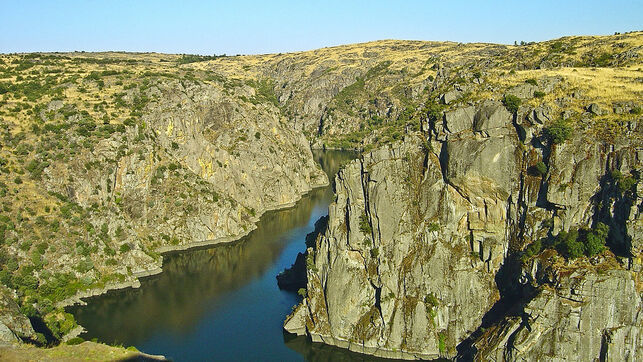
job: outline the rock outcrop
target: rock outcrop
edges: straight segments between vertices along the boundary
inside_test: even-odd
[[[384,357],[407,358],[453,358],[460,354],[480,358],[531,359],[545,356],[559,358],[583,348],[582,360],[607,355],[634,361],[641,344],[641,285],[636,274],[620,265],[634,265],[640,256],[626,232],[628,225],[640,224],[640,198],[630,188],[624,193],[613,186],[615,171],[636,175],[642,164],[636,144],[625,142],[611,146],[593,141],[590,136],[581,132],[565,143],[555,145],[538,123],[530,123],[526,112],[519,121],[499,103],[486,101],[449,114],[431,125],[429,134],[410,134],[404,141],[372,151],[340,171],[336,179],[337,200],[330,206],[328,228],[308,251],[307,296],[284,324],[291,333],[306,334],[318,341]],[[601,257],[602,263],[569,262],[555,275],[561,275],[546,285],[519,273],[521,251],[527,244],[574,228],[589,227],[600,221],[609,224],[612,236],[609,242],[612,248],[625,251],[622,264],[609,251]],[[473,350],[464,342],[480,334],[482,321],[510,311],[501,308],[510,297],[525,305],[522,317],[511,317],[487,330]],[[532,169],[539,161],[547,165],[547,175],[535,174]],[[528,146],[521,141],[521,128],[534,136]],[[627,216],[620,215],[619,204],[629,204]],[[561,260],[566,260],[553,250],[546,250]]]
[[[561,263],[555,252],[547,251],[527,265],[522,280],[528,280],[538,287],[536,294],[522,309],[486,330],[475,342],[477,360],[540,360],[544,359],[556,361],[568,360],[573,352],[575,361],[595,360],[640,361],[643,344],[641,329],[643,325],[641,292],[642,286],[638,274],[641,268],[640,259],[635,259],[636,267],[629,270],[619,263],[610,253],[591,262],[579,261],[569,264]]]
[[[35,340],[36,335],[29,320],[21,313],[19,308],[15,301],[15,297],[5,286],[0,286],[0,344],[6,343],[17,342],[23,339],[30,339]]]

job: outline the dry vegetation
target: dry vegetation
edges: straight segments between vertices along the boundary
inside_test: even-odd
[[[121,53],[3,54],[0,61],[0,282],[17,291],[24,314],[39,314],[51,320],[59,338],[74,326],[54,305],[81,290],[123,280],[129,276],[112,271],[120,255],[129,250],[109,247],[100,251],[92,246],[94,240],[110,238],[106,231],[88,222],[88,216],[108,207],[118,207],[121,200],[116,197],[108,204],[83,208],[58,193],[44,191],[41,180],[44,169],[74,177],[61,171],[70,163],[83,159],[87,170],[111,167],[81,158],[92,154],[99,143],[107,139],[117,140],[123,144],[122,153],[138,153],[147,158],[147,150],[137,146],[144,139],[153,142],[142,119],[143,112],[159,95],[150,91],[155,85],[170,82],[212,84],[240,102],[250,102],[256,107],[277,105],[283,116],[305,132],[312,142],[321,142],[329,147],[366,149],[401,138],[407,132],[419,129],[422,123],[451,109],[489,99],[500,100],[506,92],[517,85],[535,83],[542,94],[522,100],[523,111],[546,105],[557,115],[570,110],[577,126],[612,140],[619,135],[626,123],[640,118],[643,95],[643,32],[599,37],[568,37],[541,43],[519,45],[471,44],[389,40],[326,48],[306,52],[249,56],[217,57]],[[82,259],[73,274],[42,273],[44,265],[62,255],[75,255]],[[462,88],[461,96],[450,105],[440,104],[440,95],[456,88]],[[606,113],[586,119],[587,107],[592,103],[599,105]],[[95,264],[91,256],[98,252],[110,254],[109,264]],[[626,111],[618,112],[612,110],[626,103]],[[95,270],[97,275],[92,279],[82,277]],[[552,79],[556,79],[551,88],[543,86]]]

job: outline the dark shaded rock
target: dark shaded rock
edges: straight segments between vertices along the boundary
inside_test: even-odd
[[[291,267],[286,269],[279,273],[276,277],[279,288],[283,290],[293,291],[297,291],[301,288],[306,288],[307,281],[306,270],[306,257],[304,253],[298,253],[295,262]]]

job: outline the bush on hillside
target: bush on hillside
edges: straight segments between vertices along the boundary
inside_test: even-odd
[[[569,122],[561,119],[553,123],[553,124],[544,130],[548,138],[555,144],[560,144],[571,138],[573,132],[573,128]]]
[[[512,113],[516,113],[518,110],[522,102],[520,98],[516,96],[510,94],[506,94],[503,100],[503,103],[507,110]]]

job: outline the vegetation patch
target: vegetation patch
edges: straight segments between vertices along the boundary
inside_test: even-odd
[[[591,228],[572,229],[569,231],[560,231],[555,237],[541,239],[529,244],[523,252],[521,257],[524,263],[533,256],[539,254],[542,250],[550,248],[556,250],[569,259],[575,259],[584,255],[588,257],[592,257],[599,254],[604,251],[609,231],[609,227],[600,221],[595,228]]]
[[[508,111],[512,113],[516,113],[521,105],[522,101],[519,97],[515,96],[516,95],[506,94],[503,99],[503,103],[505,107]]]
[[[550,140],[553,144],[560,144],[571,138],[573,134],[573,128],[569,121],[559,119],[551,125],[545,129],[545,134]]]

